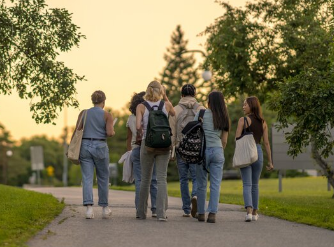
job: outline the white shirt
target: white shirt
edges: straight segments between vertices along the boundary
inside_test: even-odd
[[[127,121],[126,126],[127,127],[129,127],[132,133],[131,145],[132,151],[135,147],[136,148],[140,146],[136,144],[135,145],[137,132],[136,129],[136,117],[133,113],[132,115],[130,115]]]

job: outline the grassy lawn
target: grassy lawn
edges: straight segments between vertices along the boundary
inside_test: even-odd
[[[50,195],[38,193],[8,186],[0,185],[0,193],[1,197],[0,202],[0,246],[6,246],[10,247],[15,246],[25,246],[25,242],[35,234],[41,230],[57,216],[61,213],[64,207],[64,203],[59,203],[57,199]]]
[[[278,190],[278,179],[264,179],[260,180],[260,213],[263,214],[287,220],[316,226],[334,230],[334,199],[331,198],[333,191],[327,191],[327,180],[322,177],[307,177],[303,178],[287,178],[283,179],[283,192],[279,193]],[[242,184],[241,180],[223,180],[221,186],[221,193],[220,202],[223,203],[243,205],[242,188]],[[175,182],[171,183],[168,183],[168,192],[170,196],[180,197],[179,183]],[[130,190],[134,190],[134,186],[115,187],[111,187],[115,189]]]

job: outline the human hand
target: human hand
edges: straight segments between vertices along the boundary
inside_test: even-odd
[[[273,164],[271,163],[273,162],[269,162],[267,166],[266,167],[267,171],[272,171],[274,168]]]

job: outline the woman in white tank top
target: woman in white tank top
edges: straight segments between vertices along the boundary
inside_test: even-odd
[[[138,219],[146,219],[148,195],[152,176],[154,161],[156,165],[157,179],[158,191],[157,196],[156,207],[157,219],[160,221],[167,221],[166,212],[168,203],[167,198],[167,170],[170,154],[169,152],[158,154],[153,152],[149,152],[145,147],[145,138],[149,112],[143,104],[138,104],[136,111],[136,121],[137,137],[142,139],[141,151],[140,152],[141,174],[141,180],[140,195],[138,209]],[[163,86],[158,81],[152,81],[148,86],[144,98],[150,106],[159,105],[161,100],[164,100],[163,112],[167,115],[175,116],[175,112],[173,107],[165,93]]]

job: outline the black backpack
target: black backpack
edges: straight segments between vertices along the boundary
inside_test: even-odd
[[[145,140],[145,146],[149,147],[150,148],[169,148],[171,145],[171,129],[169,123],[168,117],[166,115],[162,110],[164,105],[164,101],[161,100],[159,106],[155,105],[151,107],[146,101],[143,102],[144,106],[148,109],[149,113],[147,128]],[[154,109],[155,107],[159,109],[155,110]]]
[[[203,127],[203,118],[205,111],[205,109],[200,110],[198,120],[191,121],[186,125],[182,131],[183,136],[178,148],[177,147],[177,151],[180,156],[186,163],[191,164],[202,164],[205,170],[205,150],[206,146],[205,139],[205,135]]]

